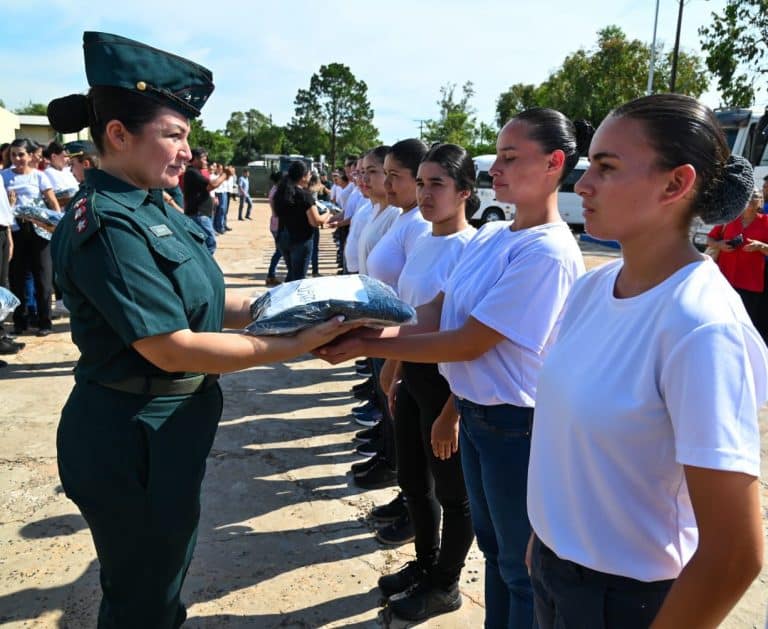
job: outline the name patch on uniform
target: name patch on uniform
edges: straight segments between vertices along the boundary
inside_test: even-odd
[[[161,237],[169,236],[173,233],[167,226],[163,224],[151,226],[149,228],[156,236]]]

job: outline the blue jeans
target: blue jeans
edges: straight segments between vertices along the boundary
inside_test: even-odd
[[[485,581],[486,629],[533,627],[533,599],[531,583],[524,561],[525,553],[531,530],[527,514],[526,496],[528,467],[533,416],[533,409],[509,405],[483,406],[458,398],[456,403],[460,414],[460,452],[473,525],[478,544],[486,560]]]
[[[267,277],[274,278],[276,273],[277,266],[282,256],[282,254],[278,244],[278,237],[276,232],[271,232],[275,241],[275,250],[271,258],[268,271],[267,273]]]
[[[225,231],[226,223],[226,215],[228,208],[228,193],[216,193],[216,197],[219,202],[215,209],[213,224],[214,230],[219,233],[223,233]]]
[[[238,219],[242,220],[243,218],[242,214],[243,208],[244,203],[247,204],[247,209],[245,218],[250,218],[251,213],[252,209],[252,201],[248,195],[240,195],[239,205],[238,210]]]
[[[203,215],[196,215],[191,218],[201,227],[205,236],[205,244],[212,256],[213,255],[217,246],[215,234],[212,221],[210,217]]]
[[[305,241],[294,242],[290,240],[290,236],[287,231],[278,233],[278,244],[288,269],[286,281],[293,281],[305,278],[309,264],[312,251],[312,237]]]

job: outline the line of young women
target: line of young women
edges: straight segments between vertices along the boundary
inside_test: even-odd
[[[686,234],[695,214],[726,221],[742,210],[752,189],[751,168],[732,157],[711,111],[693,99],[675,94],[642,98],[618,108],[600,127],[590,149],[591,166],[576,188],[584,199],[586,228],[597,237],[620,241],[624,259],[586,275],[578,248],[557,210],[557,189],[584,147],[573,124],[556,111],[541,109],[525,111],[501,129],[492,173],[498,199],[516,204],[516,221],[485,226],[466,246],[437,297],[418,309],[419,323],[411,328],[355,331],[317,353],[335,363],[361,354],[421,363],[439,363],[459,411],[431,438],[433,453],[442,458],[454,452],[450,429],[459,421],[459,448],[475,533],[486,560],[485,597],[486,627],[529,627],[535,617],[540,627],[648,627],[717,626],[759,571],[762,557],[757,412],[768,395],[768,356],[739,299],[716,268],[693,248]],[[436,612],[452,594],[437,578],[403,570],[422,585],[409,589],[438,593],[422,597],[416,612]],[[408,594],[390,598],[392,608]]]

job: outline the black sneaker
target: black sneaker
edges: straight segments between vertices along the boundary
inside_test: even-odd
[[[367,359],[358,359],[356,360],[355,361],[355,365],[356,367],[361,366],[366,366],[369,364],[368,363]]]
[[[405,591],[414,586],[422,579],[426,576],[426,572],[416,560],[406,563],[398,572],[380,577],[378,581],[379,588],[385,596],[389,597]]]
[[[370,399],[363,404],[362,404],[353,408],[352,411],[354,414],[361,413],[366,413],[379,409],[373,399]]]
[[[462,604],[462,598],[457,583],[445,588],[433,584],[426,575],[417,584],[405,591],[391,597],[388,604],[390,609],[394,615],[401,619],[413,621],[421,621],[431,617],[451,612],[459,609]]]
[[[361,442],[368,442],[380,438],[381,432],[380,424],[376,424],[375,426],[359,431],[355,434],[354,439]]]
[[[366,490],[371,489],[378,489],[393,486],[397,484],[397,473],[382,459],[364,473],[353,475],[353,481],[356,486]]]
[[[15,354],[26,346],[24,343],[17,342],[13,340],[7,336],[2,336],[4,337],[0,337],[0,355],[6,355]]]
[[[375,537],[381,543],[388,545],[402,545],[413,541],[415,537],[413,526],[409,516],[406,514],[390,524],[376,531]]]
[[[373,508],[370,513],[370,517],[381,522],[393,522],[404,516],[408,515],[405,497],[401,491],[390,503]]]
[[[355,393],[361,390],[372,388],[374,383],[372,378],[369,378],[364,381],[360,383],[353,385],[352,392]]]
[[[383,457],[379,455],[366,459],[367,460],[355,463],[351,466],[351,471],[354,476],[364,475],[369,470],[377,464]]]
[[[383,452],[384,448],[384,443],[382,439],[377,439],[372,441],[360,444],[356,449],[357,454],[368,457],[373,457]]]

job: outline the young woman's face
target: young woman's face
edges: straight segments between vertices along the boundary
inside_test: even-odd
[[[465,191],[459,191],[456,186],[456,182],[451,178],[442,166],[434,162],[422,162],[419,167],[416,179],[417,197],[417,203],[425,219],[435,224],[439,224],[448,220],[454,219],[456,215],[464,212],[464,203],[469,194]]]
[[[598,238],[624,241],[640,234],[645,230],[650,233],[670,228],[670,212],[659,203],[669,179],[669,173],[657,167],[658,158],[656,152],[649,144],[643,123],[629,118],[608,117],[600,126],[594,136],[590,148],[590,166],[575,186],[575,192],[582,197],[586,231]]]
[[[384,183],[385,181],[384,167],[373,155],[367,155],[362,162],[362,175],[361,180],[369,196],[378,202],[386,199],[387,195]]]
[[[556,184],[551,177],[551,165],[553,153],[546,153],[538,142],[529,138],[529,125],[523,121],[511,120],[501,131],[497,139],[497,156],[488,173],[493,177],[493,186],[498,200],[506,203],[525,204],[538,202],[554,191]]]
[[[139,133],[135,135],[128,133],[130,144],[125,153],[124,164],[126,174],[130,176],[133,183],[142,188],[166,188],[176,186],[184,163],[191,158],[191,152],[187,141],[189,126],[187,119],[182,115],[168,108],[163,108],[157,116],[143,127]]]
[[[26,170],[28,168],[33,168],[34,156],[22,147],[11,147],[10,149],[10,157],[13,168],[18,171]]]
[[[387,197],[387,202],[391,205],[406,209],[413,207],[417,202],[417,185],[416,180],[413,176],[411,170],[402,165],[397,159],[390,154],[386,156],[384,162],[385,182],[385,186]]]

